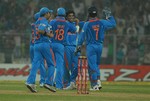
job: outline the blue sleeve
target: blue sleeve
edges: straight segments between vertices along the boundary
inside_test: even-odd
[[[80,33],[78,41],[78,45],[82,45],[85,39],[86,32],[87,30],[88,22],[86,22],[83,27],[81,33]]]
[[[51,30],[54,31],[54,25],[56,21],[57,20],[51,20],[49,23],[50,27],[51,25]]]
[[[79,23],[80,29],[82,29],[84,25],[85,22],[84,21],[80,21]]]
[[[69,32],[74,33],[76,32],[76,26],[74,24],[67,22],[69,27]]]
[[[48,21],[44,20],[41,20],[40,24],[38,28],[40,30],[41,30],[45,31],[47,27]]]
[[[112,16],[107,19],[109,20],[101,20],[101,22],[104,26],[104,27],[106,30],[116,27],[116,22],[113,16]]]
[[[53,25],[55,21],[56,20],[51,20],[49,24],[52,26],[53,26]]]

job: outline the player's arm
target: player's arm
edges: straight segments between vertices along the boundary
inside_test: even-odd
[[[76,24],[76,32],[79,33],[80,25],[79,27],[79,22],[80,22],[78,18],[75,18],[74,21]]]
[[[109,18],[105,20],[101,20],[101,21],[103,24],[106,30],[109,29],[116,27],[116,22],[113,16],[110,16]]]
[[[69,22],[67,22],[69,27],[69,32],[73,33],[77,33],[76,32],[77,29],[75,25]]]
[[[82,45],[85,39],[85,37],[87,29],[88,22],[86,22],[83,27],[81,32],[79,36],[78,43],[77,45],[80,46]]]
[[[84,25],[85,21],[80,21],[79,23],[80,29],[82,29]]]
[[[102,12],[103,12],[103,19],[104,19],[106,20],[101,20],[101,21],[106,29],[110,29],[115,27],[116,26],[116,22],[113,16],[110,15],[112,15],[111,12],[110,8],[106,7],[105,7]]]
[[[42,35],[47,36],[51,38],[54,36],[54,35],[52,31],[47,32],[44,30],[38,30],[39,35],[40,34],[44,34]]]
[[[78,42],[77,40],[77,45],[75,51],[74,55],[75,54],[76,56],[78,52],[81,52],[81,47],[85,39],[85,36],[87,28],[87,22],[83,27],[83,28],[80,34],[79,35],[78,40],[77,38]]]
[[[54,36],[52,31],[50,30],[52,29],[47,26],[47,23],[41,23],[38,28],[38,32],[39,34],[43,34],[45,36],[51,37],[50,38]]]
[[[76,26],[79,25],[79,21],[80,22],[78,18],[74,18],[74,23],[75,21]]]

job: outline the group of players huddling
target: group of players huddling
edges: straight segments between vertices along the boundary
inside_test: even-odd
[[[46,7],[41,8],[39,12],[37,12],[34,16],[35,22],[31,25],[32,29],[32,38],[30,46],[30,53],[32,66],[30,70],[30,73],[25,83],[27,87],[31,92],[36,93],[37,92],[35,84],[37,71],[40,70],[40,87],[43,87],[53,92],[56,92],[56,90],[69,90],[76,89],[76,79],[78,72],[77,65],[78,67],[78,58],[81,54],[81,47],[84,41],[86,45],[86,55],[88,63],[88,71],[90,83],[91,88],[89,89],[92,91],[99,91],[102,87],[100,79],[100,71],[99,67],[100,63],[100,59],[102,52],[104,38],[104,34],[106,30],[116,27],[116,23],[111,13],[110,9],[106,8],[103,11],[103,13],[104,19],[100,20],[97,16],[98,11],[96,7],[92,6],[88,9],[88,20],[84,22],[85,21],[78,21],[80,20],[75,17],[75,14],[73,10],[68,10],[67,13],[65,9],[61,7],[57,9],[57,15],[56,17],[52,19],[53,11],[54,10],[50,10]],[[63,86],[65,81],[69,81],[67,83],[67,87]],[[46,61],[47,67],[48,68],[45,68],[44,61]],[[54,59],[52,56],[54,53]]]

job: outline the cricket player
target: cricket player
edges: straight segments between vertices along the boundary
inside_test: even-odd
[[[86,39],[86,54],[88,62],[88,68],[89,76],[91,84],[91,89],[89,90],[95,90],[93,91],[100,90],[102,88],[100,80],[100,72],[99,67],[100,63],[100,59],[102,51],[104,39],[104,34],[106,30],[110,29],[115,27],[116,25],[115,19],[111,15],[111,11],[108,9],[104,9],[103,11],[105,18],[105,20],[99,20],[97,17],[97,12],[98,12],[96,7],[93,6],[89,8],[88,11],[89,20],[84,24],[81,34],[79,37],[78,44],[78,46],[76,50],[79,51],[84,40]]]
[[[66,40],[67,44],[66,42],[65,49],[65,64],[69,64],[68,65],[68,67],[69,68],[66,68],[65,67],[67,67],[67,66],[63,67],[65,68],[66,69],[65,71],[66,71],[64,74],[64,81],[68,83],[67,85],[70,85],[67,87],[63,89],[66,90],[71,90],[76,88],[75,81],[76,83],[76,79],[78,72],[77,65],[78,67],[78,57],[80,54],[81,53],[77,53],[76,56],[74,53],[76,48],[78,37],[79,31],[78,33],[74,33],[68,32],[67,35],[68,33]],[[72,10],[68,10],[66,14],[66,18],[69,22],[75,26],[76,26],[76,22],[79,23],[79,25],[78,23],[80,29],[81,29],[84,23],[85,22],[79,22],[79,21],[75,16],[75,12]],[[67,78],[65,77],[68,77],[68,80],[66,80]],[[67,73],[68,72],[70,73]]]
[[[54,69],[54,65],[52,60],[52,56],[50,52],[50,43],[49,38],[53,37],[53,33],[51,31],[51,27],[48,22],[49,17],[51,16],[52,10],[47,9],[49,8],[44,7],[40,9],[40,14],[41,18],[39,19],[38,20],[36,23],[37,26],[36,27],[37,32],[36,32],[34,48],[34,58],[32,63],[32,67],[30,71],[30,73],[26,82],[26,85],[29,90],[34,93],[38,92],[37,91],[35,86],[35,82],[37,70],[41,63],[42,63],[43,59],[45,59],[47,63],[48,67],[47,77],[46,78],[44,86],[45,88],[53,92],[56,92],[55,88],[52,86],[53,84]]]
[[[52,49],[54,53],[56,64],[56,78],[55,76],[56,89],[58,89],[62,90],[63,88],[63,81],[64,65],[64,46],[66,43],[66,37],[69,30],[70,32],[75,33],[76,31],[76,27],[71,24],[65,20],[65,16],[66,12],[64,8],[58,8],[57,10],[57,14],[56,18],[50,21],[50,25],[52,26],[53,34],[54,32],[54,36],[51,40],[52,42],[51,46],[52,44]]]
[[[34,44],[36,31],[35,26],[36,22],[39,18],[40,16],[40,12],[36,12],[38,13],[34,14],[34,17],[35,23],[32,23],[31,26],[32,30],[32,34],[30,44],[30,54],[31,64],[32,64],[34,56]],[[40,70],[40,80],[39,84],[40,82],[40,87],[43,87],[44,85],[46,74],[46,70],[44,66],[44,59],[43,61],[39,68]]]

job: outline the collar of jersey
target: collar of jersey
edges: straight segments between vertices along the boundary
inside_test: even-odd
[[[91,18],[90,17],[89,22],[93,22],[99,20],[98,18]]]
[[[48,20],[44,17],[41,17],[41,20]]]
[[[56,19],[61,20],[65,20],[65,17],[59,16],[57,16]]]

